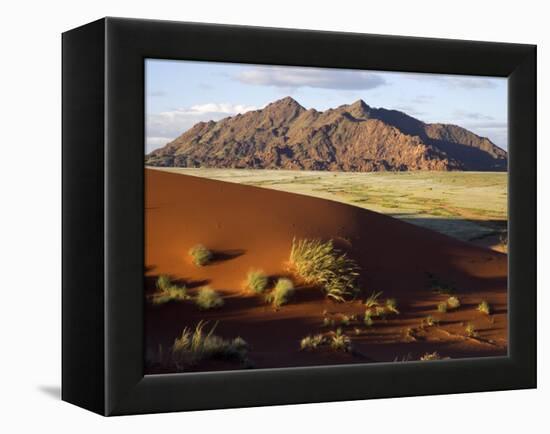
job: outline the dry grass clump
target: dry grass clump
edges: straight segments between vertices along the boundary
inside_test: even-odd
[[[213,258],[213,253],[208,249],[204,246],[200,244],[197,244],[190,249],[188,253],[191,257],[194,264],[198,266],[204,266],[208,264]]]
[[[170,355],[172,363],[179,369],[195,365],[201,361],[207,359],[219,359],[236,360],[241,362],[245,362],[248,351],[248,345],[242,338],[238,337],[231,340],[227,340],[213,334],[217,324],[212,327],[207,333],[204,329],[207,323],[200,320],[193,331],[189,328],[184,328],[180,337],[176,338],[172,346]]]
[[[351,352],[351,342],[350,338],[343,333],[341,328],[338,328],[334,334],[330,338],[330,346],[333,350],[338,351]]]
[[[365,313],[363,322],[365,326],[370,327],[374,324],[374,322],[372,318],[372,314],[370,310],[367,310]]]
[[[389,313],[398,314],[399,314],[399,310],[397,308],[397,303],[395,298],[390,298],[386,300],[385,308]]]
[[[478,305],[477,309],[478,311],[487,315],[490,315],[491,311],[491,308],[488,302],[484,300]]]
[[[369,309],[375,307],[379,305],[378,298],[382,295],[382,291],[378,292],[373,291],[373,292],[366,300],[364,304]]]
[[[426,353],[422,356],[420,358],[421,361],[427,361],[440,360],[443,358],[437,353],[439,352],[435,351],[432,353]]]
[[[437,319],[430,315],[427,316],[427,317],[423,319],[421,323],[421,327],[431,327],[437,325],[438,325],[439,321]]]
[[[208,286],[203,286],[205,287],[200,288],[196,297],[195,302],[200,309],[206,310],[216,308],[223,307],[224,301],[220,294]]]
[[[473,338],[477,337],[478,335],[478,333],[475,327],[472,323],[468,323],[465,328],[466,337],[467,336]]]
[[[319,285],[323,288],[327,296],[339,301],[344,301],[345,297],[357,291],[357,280],[359,268],[354,260],[347,257],[347,255],[334,248],[332,240],[325,242],[318,240],[303,239],[299,240],[294,239],[292,245],[289,262],[292,269],[305,283]]]
[[[248,290],[258,294],[263,293],[267,287],[268,283],[268,276],[261,270],[250,270],[247,274],[246,287]]]
[[[446,302],[449,309],[455,309],[459,308],[461,304],[459,299],[455,296],[452,296],[448,298]]]
[[[306,350],[310,351],[315,350],[323,344],[325,343],[325,338],[323,335],[319,334],[317,335],[311,336],[309,335],[303,338],[300,342],[300,349],[302,350]]]
[[[437,306],[437,311],[441,313],[446,313],[447,311],[447,307],[448,307],[446,302],[439,302]]]
[[[167,303],[173,301],[181,301],[191,299],[187,292],[187,288],[183,286],[174,285],[168,275],[160,275],[157,280],[156,284],[157,292],[151,295],[150,299],[153,304],[159,305]]]
[[[285,278],[279,278],[274,288],[270,293],[266,295],[266,301],[273,304],[274,307],[278,308],[287,303],[294,293],[295,291],[294,285],[291,279]]]

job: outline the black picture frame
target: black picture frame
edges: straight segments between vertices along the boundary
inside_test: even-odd
[[[518,389],[536,387],[536,46],[528,45],[295,30],[113,18],[105,18],[62,34],[63,65],[63,184],[62,399],[103,415],[112,415],[299,403]],[[143,376],[144,264],[144,62],[146,58],[177,59],[277,65],[292,65],[388,71],[403,71],[508,77],[509,104],[509,356],[454,360],[433,363],[411,362],[155,375]]]

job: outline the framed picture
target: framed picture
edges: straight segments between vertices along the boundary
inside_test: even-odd
[[[63,399],[103,415],[112,415],[514,389],[536,387],[536,47],[528,45],[107,18],[63,33]]]

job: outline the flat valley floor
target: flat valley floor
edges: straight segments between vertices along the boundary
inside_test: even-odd
[[[406,173],[353,173],[196,169],[146,169],[145,289],[148,302],[156,294],[158,277],[166,274],[175,284],[187,287],[188,298],[158,305],[147,302],[145,307],[146,373],[152,374],[178,371],[161,362],[185,328],[192,330],[201,322],[208,322],[207,330],[216,325],[215,334],[226,340],[242,338],[248,345],[247,364],[222,358],[204,360],[182,370],[199,371],[402,361],[417,360],[437,352],[437,359],[506,356],[508,347],[507,260],[505,241],[507,214],[506,173],[428,172]],[[293,239],[333,240],[335,246],[355,260],[360,268],[359,285],[361,292],[357,297],[342,303],[327,298],[319,287],[301,283],[287,266]],[[252,269],[262,270],[269,278],[270,289],[277,278],[286,277],[294,281],[297,290],[289,302],[277,309],[266,302],[264,297],[245,290],[246,275]],[[313,350],[303,350],[299,344],[304,337],[319,335],[330,339],[344,334],[354,351],[335,351],[325,345]],[[395,298],[398,312],[375,317],[372,324],[365,324],[365,301],[372,293],[380,293],[379,303]],[[207,285],[220,294],[225,304],[216,309],[201,310],[194,301],[201,288]],[[195,266],[187,252],[198,243],[213,251],[214,260],[204,266]],[[437,308],[451,296],[460,300],[460,307],[443,311]],[[490,315],[477,310],[482,301],[491,306]]]

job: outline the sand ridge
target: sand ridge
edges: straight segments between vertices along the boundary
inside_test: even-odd
[[[156,275],[167,274],[187,284],[193,291],[205,283],[224,294],[226,303],[220,310],[200,311],[190,302],[146,307],[146,347],[152,351],[160,344],[168,348],[184,326],[192,326],[202,319],[218,322],[217,333],[228,337],[241,336],[252,346],[250,356],[257,368],[382,361],[411,357],[416,359],[425,352],[438,350],[443,356],[460,357],[506,354],[507,344],[507,255],[476,246],[370,211],[341,203],[289,193],[146,169],[146,226],[145,239],[146,291],[153,292]],[[293,238],[333,239],[336,245],[356,260],[362,270],[360,284],[364,294],[363,299],[341,304],[327,300],[318,288],[300,288],[291,303],[276,311],[259,297],[244,293],[243,282],[249,269],[261,269],[272,277],[289,274],[285,264],[288,259]],[[307,334],[323,332],[323,315],[331,316],[337,321],[343,314],[360,315],[365,312],[361,301],[373,291],[383,291],[383,296],[397,298],[401,313],[367,330],[357,324],[345,328],[359,354],[307,353],[299,350],[299,340]],[[430,275],[454,285],[463,305],[459,310],[442,314],[439,327],[421,330],[413,337],[403,337],[404,329],[417,327],[425,315],[438,316],[435,305],[446,297],[430,291]],[[186,255],[189,248],[199,243],[212,249],[219,259],[204,267],[195,267]],[[490,302],[496,312],[488,319],[474,309],[482,299]],[[475,323],[480,339],[465,338],[463,330],[467,322]],[[228,369],[224,364],[214,365],[207,369]]]

